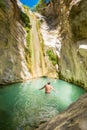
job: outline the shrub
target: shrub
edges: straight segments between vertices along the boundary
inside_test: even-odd
[[[22,21],[25,25],[25,27],[30,27],[30,20],[28,16],[26,15],[28,14],[23,13],[25,12],[20,11],[20,17]]]
[[[50,60],[52,61],[53,65],[56,65],[58,61],[57,60],[57,55],[50,49],[48,50],[46,51],[48,52],[46,52],[49,57]]]
[[[35,5],[32,9],[32,11],[36,11],[40,12],[42,8],[43,9],[46,5],[46,0],[39,0],[37,4],[38,5]]]

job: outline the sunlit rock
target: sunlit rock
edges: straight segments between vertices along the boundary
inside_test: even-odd
[[[80,45],[79,48],[79,52],[83,57],[87,57],[87,45]]]
[[[71,0],[67,1],[61,0],[56,0],[54,1],[50,1],[48,5],[43,9],[42,14],[47,18],[46,21],[46,22],[49,26],[50,27],[54,27],[50,29],[56,30],[55,29],[56,26],[57,28],[57,37],[60,42],[61,46],[61,48],[58,43],[57,41],[55,46],[57,50],[56,52],[58,56],[59,74],[61,79],[65,80],[69,82],[72,82],[81,86],[87,89],[87,58],[86,60],[87,54],[87,32],[87,1],[85,0]]]
[[[17,1],[7,1],[3,0],[0,7],[1,7],[0,10],[0,43],[0,84],[6,84],[20,81],[25,80],[30,78],[30,75],[29,70],[28,70],[26,61],[25,56],[26,38],[26,32],[22,24],[21,23],[20,16],[19,14],[20,10],[16,2]]]

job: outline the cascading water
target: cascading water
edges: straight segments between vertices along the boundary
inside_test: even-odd
[[[31,24],[30,39],[31,48],[32,54],[31,60],[32,64],[32,71],[33,77],[39,77],[45,74],[45,66],[46,68],[43,54],[42,45],[42,41],[39,28],[38,25],[39,27],[39,21],[37,20],[35,14],[30,11],[29,10],[29,15]]]

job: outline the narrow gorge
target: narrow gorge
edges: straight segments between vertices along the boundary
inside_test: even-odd
[[[26,81],[30,79],[38,78],[43,77],[47,77],[55,79],[60,79],[73,84],[77,85],[87,91],[87,0],[51,0],[47,2],[45,6],[39,7],[39,11],[31,11],[28,7],[24,5],[18,0],[0,0],[0,87],[3,88],[7,85]],[[49,122],[41,125],[37,130],[86,130],[87,126],[86,121],[87,123],[87,109],[86,111],[87,105],[87,94],[85,94],[75,103],[74,103],[66,110],[62,113],[57,116],[52,118]]]

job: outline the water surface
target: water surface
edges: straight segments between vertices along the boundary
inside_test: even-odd
[[[2,89],[0,89],[0,130],[32,130],[36,127],[39,126],[37,125],[48,120],[52,117],[56,115],[66,109],[69,105],[77,100],[81,95],[85,93],[85,92],[86,91],[81,88],[72,84],[65,82],[61,80],[46,78],[40,78],[31,80],[28,81],[23,83],[19,83],[11,85],[8,86]],[[53,91],[52,90],[50,94],[45,94],[44,88],[43,90],[39,90],[39,88],[40,88],[50,80],[52,87],[53,85],[57,92],[56,93]]]

